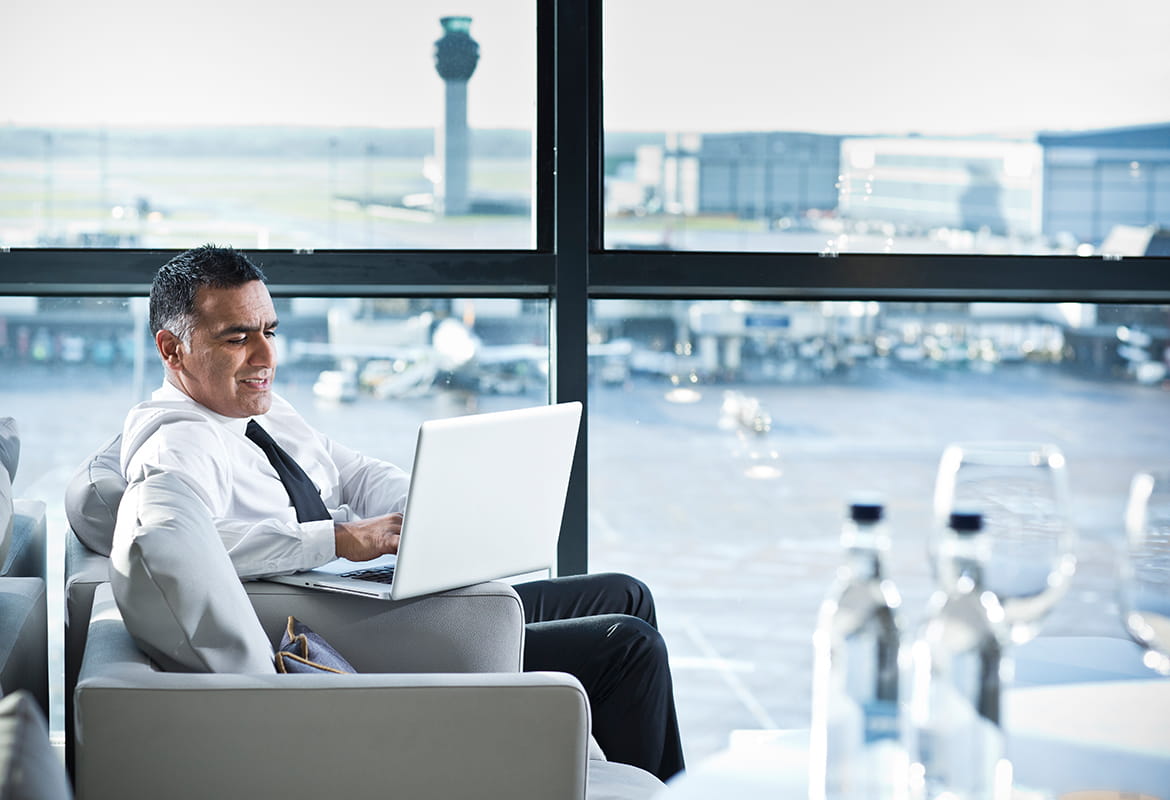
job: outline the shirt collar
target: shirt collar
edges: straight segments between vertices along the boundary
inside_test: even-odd
[[[239,436],[243,436],[248,422],[251,418],[242,418],[228,417],[212,411],[196,401],[176,386],[165,379],[162,386],[152,393],[152,400],[158,402],[181,402],[195,407],[203,414],[222,425]]]

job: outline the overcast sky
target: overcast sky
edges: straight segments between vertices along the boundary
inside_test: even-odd
[[[1170,60],[1164,42],[1170,23],[1169,0],[983,0],[972,2],[925,0],[715,0],[612,0],[606,3],[605,106],[607,128],[618,130],[815,130],[846,133],[889,132],[961,133],[1096,127],[1170,121]],[[442,87],[431,58],[443,14],[468,14],[481,49],[480,64],[469,86],[469,119],[473,127],[530,127],[533,116],[535,69],[533,0],[459,0],[455,3],[399,0],[207,0],[184,4],[145,0],[0,0],[0,24],[6,35],[0,54],[0,124],[282,123],[398,127],[433,127],[442,113]]]

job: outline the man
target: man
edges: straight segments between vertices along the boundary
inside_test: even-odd
[[[160,269],[151,288],[150,322],[165,373],[164,386],[129,412],[124,428],[121,462],[127,480],[133,481],[151,467],[180,473],[207,505],[238,574],[244,579],[310,569],[340,556],[361,562],[398,549],[409,476],[392,464],[361,455],[313,430],[273,388],[278,360],[273,340],[278,322],[262,271],[239,251],[207,245],[181,254]],[[656,626],[654,602],[646,585],[626,575],[602,574],[535,581],[517,586],[526,615],[525,670],[567,671],[580,679],[591,701],[595,736],[610,759],[636,765],[665,780],[684,768],[666,649]],[[305,513],[289,504],[293,494],[257,442],[252,423],[257,423],[307,475],[324,504],[319,513]]]

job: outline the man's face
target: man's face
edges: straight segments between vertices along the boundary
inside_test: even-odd
[[[160,332],[157,341],[173,381],[193,399],[214,412],[228,417],[243,418],[266,413],[271,405],[271,390],[277,364],[273,338],[277,324],[275,309],[266,286],[261,281],[252,281],[241,286],[227,289],[202,288],[197,291],[195,306],[195,322],[189,347],[167,332]]]

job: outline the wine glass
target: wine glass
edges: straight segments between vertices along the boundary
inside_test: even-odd
[[[1133,638],[1146,648],[1144,664],[1164,675],[1170,675],[1170,469],[1137,473],[1132,480],[1125,516],[1126,546],[1121,563],[1122,575],[1121,588],[1123,613],[1126,626]]]
[[[1075,569],[1075,531],[1070,519],[1065,459],[1056,445],[1026,442],[973,442],[951,444],[944,450],[937,477],[934,502],[937,530],[942,530],[951,511],[961,508],[982,512],[989,556],[983,570],[983,588],[995,594],[1003,610],[1007,643],[1021,644],[1034,638],[1045,616],[1065,593]],[[956,581],[952,566],[936,556],[935,564],[940,582],[947,588]]]

